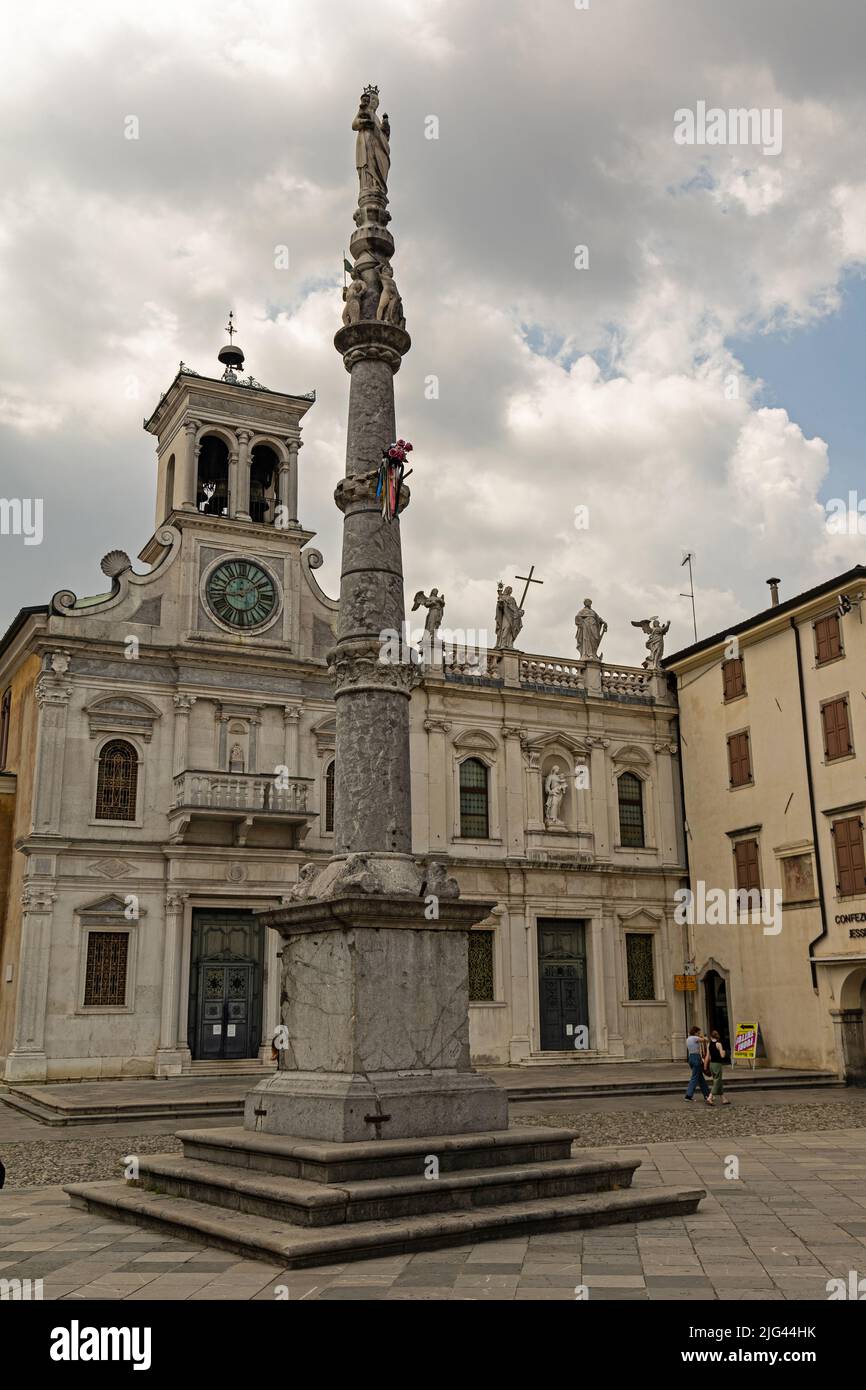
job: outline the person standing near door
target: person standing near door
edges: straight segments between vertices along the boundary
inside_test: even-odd
[[[687,1040],[687,1058],[691,1071],[689,1082],[684,1099],[690,1102],[693,1098],[695,1090],[699,1085],[703,1096],[711,1105],[710,1093],[703,1072],[705,1061],[708,1040],[702,1033],[700,1026],[695,1025],[690,1030]]]
[[[707,1054],[713,1081],[709,1102],[712,1106],[716,1097],[720,1098],[721,1104],[726,1105],[731,1103],[723,1097],[724,1084],[723,1079],[723,1063],[727,1054],[718,1030],[712,1029],[710,1035],[707,1046]]]

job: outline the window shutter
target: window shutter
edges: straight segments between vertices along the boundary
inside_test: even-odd
[[[751,769],[749,739],[748,731],[729,736],[728,743],[730,779],[731,785],[735,787],[744,785],[750,782],[752,777]]]
[[[863,829],[859,816],[834,822],[832,827],[836,855],[837,877],[837,888],[841,895],[854,895],[862,892],[866,883],[866,860],[864,856]]]
[[[754,838],[737,842],[734,847],[736,878],[736,886],[738,890],[745,890],[760,889],[760,881],[758,843]]]
[[[841,697],[823,704],[821,711],[825,757],[830,760],[845,756],[852,752],[847,698]]]

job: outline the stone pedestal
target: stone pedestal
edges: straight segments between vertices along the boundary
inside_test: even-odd
[[[258,1085],[246,1100],[244,1126],[248,1130],[341,1142],[491,1131],[507,1128],[507,1095],[490,1078],[478,1076],[470,1066],[468,1016],[468,930],[492,910],[493,904],[392,895],[348,894],[326,900],[312,899],[268,912],[262,919],[283,938],[282,1044],[279,1072]]]

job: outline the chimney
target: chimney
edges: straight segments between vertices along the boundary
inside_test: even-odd
[[[782,581],[778,578],[770,578],[766,581],[769,586],[771,591],[771,604],[774,607],[779,605],[779,586]]]

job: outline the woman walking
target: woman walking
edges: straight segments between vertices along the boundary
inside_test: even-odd
[[[722,1096],[724,1088],[722,1066],[726,1053],[719,1030],[711,1030],[707,1048],[710,1070],[713,1080],[711,1094],[708,1103],[713,1106],[715,1097],[720,1097],[722,1105],[731,1103]]]
[[[685,1098],[688,1102],[693,1099],[695,1089],[699,1086],[703,1096],[708,1103],[712,1103],[708,1087],[704,1075],[704,1067],[706,1059],[706,1046],[709,1040],[702,1034],[700,1026],[696,1025],[691,1028],[687,1040],[687,1057],[691,1072]]]

